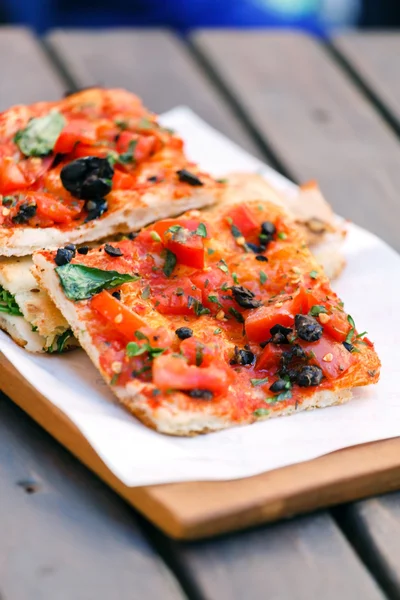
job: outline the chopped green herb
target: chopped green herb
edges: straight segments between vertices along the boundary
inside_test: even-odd
[[[219,301],[219,300],[218,296],[213,295],[209,295],[208,298],[209,301],[213,303],[220,304]]]
[[[133,377],[137,377],[146,372],[150,371],[151,369],[152,368],[148,365],[146,365],[141,368],[137,370],[133,370],[132,373]]]
[[[222,333],[222,329],[220,328],[216,328],[213,333],[215,335],[220,335],[218,334]]]
[[[143,333],[139,330],[138,330],[136,331],[135,332],[135,337],[140,340],[144,340],[148,341],[148,337]]]
[[[260,379],[250,379],[250,382],[253,387],[255,387],[263,385],[269,382],[269,378],[267,377],[264,378]]]
[[[327,311],[325,307],[321,305],[313,305],[310,310],[309,312],[311,316],[317,316],[322,313],[327,313]]]
[[[170,227],[169,227],[166,232],[168,233],[169,232],[173,234],[174,234],[181,230],[182,228],[182,226],[180,225],[174,225]]]
[[[119,374],[114,374],[111,379],[110,381],[110,385],[115,385],[117,383],[119,376]]]
[[[232,224],[231,229],[232,234],[234,238],[237,238],[242,237],[242,234],[236,225]]]
[[[232,278],[235,284],[238,284],[239,282],[238,277],[236,273],[232,273]]]
[[[195,234],[196,234],[204,238],[206,238],[208,234],[207,231],[206,225],[204,223],[200,223],[197,228],[195,232]]]
[[[77,301],[89,298],[105,289],[113,288],[121,285],[126,282],[137,281],[140,277],[137,275],[123,274],[113,270],[109,271],[90,267],[80,264],[67,263],[69,264],[60,266],[55,269],[59,278],[65,294],[69,300]]]
[[[230,306],[229,311],[235,318],[239,323],[244,323],[244,319],[243,315],[234,308]]]
[[[268,409],[264,408],[258,408],[260,409],[256,409],[253,413],[256,417],[261,417],[266,416],[268,415],[270,411]]]
[[[217,265],[219,269],[225,273],[229,273],[229,270],[227,265],[223,258],[218,263]]]
[[[12,196],[4,196],[2,200],[2,204],[5,206],[10,206],[14,204],[15,198]]]
[[[364,337],[364,336],[369,332],[365,331],[361,333],[356,335],[356,339],[359,339]]]
[[[52,111],[47,115],[43,117],[34,118],[29,121],[26,127],[15,134],[14,141],[18,146],[21,152],[26,156],[38,157],[47,155],[52,151],[59,136],[65,125],[65,119],[63,115],[56,111]]]
[[[201,365],[203,361],[203,348],[202,344],[198,343],[196,343],[195,359],[195,363],[197,367],[201,366]]]
[[[70,339],[73,337],[73,333],[71,329],[68,329],[63,333],[56,337],[57,345],[57,350],[58,354],[63,352],[68,341]]]
[[[165,352],[166,348],[152,347],[146,337],[146,341],[141,345],[136,342],[129,342],[126,347],[126,353],[128,357],[134,357],[142,355],[147,352],[150,359],[153,359]],[[136,338],[141,339],[138,334],[142,332],[135,332]]]
[[[150,234],[151,239],[156,242],[160,242],[162,241],[160,235],[155,231],[151,231]]]
[[[137,124],[137,128],[140,129],[153,129],[157,127],[157,124],[153,122],[149,119],[145,117],[142,117]]]
[[[207,254],[210,255],[214,254],[215,252],[215,250],[211,248],[208,248],[207,250]]]
[[[351,315],[347,315],[347,320],[350,325],[350,329],[346,337],[345,342],[351,344],[351,343],[353,340],[354,335],[355,331],[355,323]]]
[[[264,271],[260,271],[260,282],[263,286],[265,284],[268,278]]]
[[[318,271],[314,270],[312,270],[309,274],[312,279],[317,279],[318,277]]]
[[[224,178],[218,178],[220,179],[216,179],[217,184],[218,183],[222,183],[223,184],[228,183],[228,179]]]
[[[278,238],[283,240],[287,238],[287,234],[284,232],[279,232],[277,235]]]
[[[7,313],[16,316],[22,316],[22,313],[14,297],[11,293],[4,289],[0,285],[0,312]]]
[[[354,319],[350,316],[352,315],[348,315],[347,319],[350,325],[354,330],[356,326],[355,325]]]
[[[136,146],[138,142],[138,140],[131,140],[128,146],[128,150],[125,152],[119,155],[118,159],[118,163],[119,162],[123,164],[129,164],[134,162],[134,151]]]
[[[290,389],[288,389],[275,396],[275,400],[277,401],[281,401],[286,399],[290,399],[292,397],[292,393]]]
[[[230,287],[227,282],[224,282],[221,286],[221,290],[224,291],[226,291],[230,289]]]
[[[115,119],[115,125],[121,129],[121,130],[125,130],[127,129],[129,124],[128,123],[126,120],[120,119]]]
[[[148,284],[143,290],[141,294],[142,299],[143,299],[147,300],[150,296],[150,287]]]
[[[230,217],[226,217],[226,222],[227,220],[228,224],[232,225],[233,221],[234,220]]]
[[[163,270],[164,274],[168,277],[170,277],[175,267],[177,262],[176,255],[168,249],[166,249],[165,263],[164,264]]]

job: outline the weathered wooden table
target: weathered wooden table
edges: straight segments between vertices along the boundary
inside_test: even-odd
[[[125,87],[138,93],[153,110],[160,112],[185,103],[222,132],[296,181],[317,178],[338,213],[373,231],[399,250],[400,191],[400,34],[357,33],[338,36],[325,46],[301,34],[261,31],[200,31],[184,42],[164,30],[55,31],[40,41],[26,30],[0,28],[0,110],[14,103],[59,98],[65,90],[96,84]],[[185,600],[265,600],[337,600],[400,598],[400,492],[246,532],[199,543],[175,543],[156,531],[6,398],[0,395],[0,600]]]

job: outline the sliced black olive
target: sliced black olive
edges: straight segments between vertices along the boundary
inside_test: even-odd
[[[287,383],[286,381],[282,379],[279,379],[273,383],[269,388],[271,391],[275,393],[283,391],[287,387]]]
[[[121,293],[118,289],[117,291],[112,292],[112,296],[115,298],[120,301],[121,299]]]
[[[75,244],[70,243],[70,244],[65,245],[64,249],[71,250],[73,253],[73,257],[75,257],[76,253],[76,248]]]
[[[30,204],[27,202],[23,202],[19,207],[18,213],[12,218],[13,223],[18,224],[23,224],[28,222],[31,217],[35,216],[37,208],[35,204]]]
[[[189,396],[193,398],[205,400],[209,401],[213,399],[213,392],[209,390],[201,389],[194,389],[189,391]]]
[[[182,169],[177,171],[177,175],[178,175],[180,181],[187,183],[193,186],[201,186],[205,185],[203,183],[197,176],[185,169]]]
[[[177,329],[176,328],[175,333],[179,339],[183,340],[189,338],[193,336],[193,331],[191,328],[187,327],[181,327]]]
[[[89,246],[83,246],[79,248],[78,247],[77,252],[82,255],[87,255],[89,251]]]
[[[59,266],[61,266],[70,263],[75,254],[76,253],[72,250],[67,248],[59,248],[57,251],[55,258],[55,263]]]
[[[133,240],[138,236],[138,232],[131,232],[127,234],[128,239]]]
[[[88,156],[74,160],[62,168],[60,175],[63,186],[75,197],[86,200],[101,198],[109,193],[112,187],[112,178],[115,171],[108,160],[109,159],[92,156]]]
[[[271,339],[270,341],[271,343],[279,345],[280,344],[286,344],[290,343],[286,336],[284,334],[277,332],[279,333],[274,334]]]
[[[323,376],[322,370],[318,366],[312,365],[306,365],[299,370],[296,381],[299,386],[304,387],[316,386],[320,384]]]
[[[318,341],[322,336],[323,332],[323,328],[319,322],[313,317],[308,315],[297,314],[295,317],[295,326],[298,337],[303,340],[310,342]]]
[[[246,242],[246,247],[252,251],[254,253],[258,255],[262,255],[260,253],[264,252],[266,248],[266,246],[261,244],[262,245],[258,245],[250,242]],[[257,260],[260,260],[257,255]],[[267,260],[269,259],[266,259],[264,256],[265,260]]]
[[[275,324],[270,330],[271,335],[275,335],[275,334],[279,333],[285,336],[290,335],[288,334],[292,333],[292,329],[284,326],[280,324]]]
[[[291,350],[284,351],[282,354],[282,360],[283,364],[288,363],[294,359],[304,359],[307,357],[306,354],[304,350],[301,346],[297,344],[293,344],[290,349]]]
[[[253,364],[255,360],[255,356],[253,352],[246,348],[244,349],[240,349],[235,345],[234,356],[230,362],[230,364],[236,364],[244,366]]]
[[[354,350],[354,345],[348,342],[345,341],[341,343],[343,344],[343,345],[348,352],[353,352]]]
[[[156,183],[158,181],[158,177],[156,176],[151,176],[147,178],[147,181],[154,183]]]
[[[276,230],[276,229],[275,225],[272,222],[266,221],[262,223],[261,228],[261,233],[265,235],[271,237],[275,234]]]
[[[123,256],[123,253],[120,248],[115,247],[107,243],[106,243],[104,247],[105,252],[110,256],[113,257],[118,257]]]
[[[105,212],[107,211],[108,207],[107,201],[103,198],[96,200],[89,200],[86,204],[86,208],[88,212],[84,222],[88,222],[98,218]]]
[[[255,257],[257,261],[264,262],[268,262],[268,258],[265,256],[261,254],[259,254]],[[247,244],[248,246],[250,245],[248,244]]]
[[[231,290],[234,298],[237,303],[243,308],[256,308],[260,306],[261,302],[255,299],[255,295],[252,291],[248,289],[243,286],[232,286]]]

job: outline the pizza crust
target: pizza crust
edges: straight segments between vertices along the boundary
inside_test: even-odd
[[[143,383],[137,380],[131,382],[125,387],[114,385],[110,386],[120,403],[145,424],[161,433],[178,436],[189,436],[221,430],[229,427],[248,424],[277,416],[289,415],[295,412],[344,403],[352,397],[350,389],[326,390],[317,391],[313,394],[302,399],[297,408],[290,406],[280,409],[274,409],[267,415],[260,418],[252,417],[239,423],[224,417],[216,415],[212,403],[202,402],[198,411],[183,410],[179,409],[179,402],[171,402],[162,404],[156,409],[151,409],[145,396],[141,394]],[[92,341],[88,332],[80,321],[75,307],[75,303],[67,299],[62,289],[55,271],[55,265],[39,253],[33,256],[35,275],[69,323],[77,339],[109,386],[110,380],[101,369],[99,353]],[[181,393],[177,392],[172,398],[178,398]]]

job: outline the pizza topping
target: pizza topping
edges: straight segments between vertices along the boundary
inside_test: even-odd
[[[296,383],[301,387],[318,386],[321,382],[323,375],[322,370],[318,366],[312,365],[307,365],[302,367],[298,374],[296,379]]]
[[[55,258],[55,263],[59,266],[65,265],[71,262],[71,261],[74,256],[74,251],[70,249],[66,248],[59,248],[57,251]]]
[[[88,212],[84,222],[88,222],[98,218],[107,211],[108,207],[107,199],[101,198],[99,199],[92,199],[86,202],[85,208]]]
[[[176,255],[171,251],[168,249],[166,249],[165,254],[165,263],[164,261],[163,271],[166,276],[166,277],[170,277],[176,265],[177,261]]]
[[[104,247],[104,250],[109,256],[114,257],[119,257],[123,256],[123,253],[121,249],[117,247],[115,247],[110,244],[106,243]]]
[[[179,180],[190,185],[195,186],[202,186],[204,185],[202,181],[195,175],[189,171],[185,169],[182,169],[177,171],[177,173]]]
[[[77,249],[77,252],[82,255],[87,255],[89,251],[89,246],[81,246],[81,247]]]
[[[272,239],[272,237],[275,233],[276,232],[276,228],[274,224],[270,221],[266,221],[261,224],[261,233],[271,239]]]
[[[293,330],[280,324],[275,324],[270,330],[272,337],[269,341],[275,344],[288,344],[289,341],[287,336],[293,332]]]
[[[239,349],[238,346],[235,346],[234,352],[234,356],[229,363],[233,365],[235,364],[245,366],[254,364],[256,358],[253,352],[251,352],[248,346],[243,349]]]
[[[86,200],[101,198],[109,193],[112,187],[112,178],[115,171],[107,158],[102,158],[95,156],[88,156],[74,160],[62,168],[60,173],[61,181],[65,189],[75,197]]]
[[[24,202],[19,205],[17,214],[11,218],[14,224],[26,224],[31,218],[35,216],[37,209],[36,203],[27,201],[29,202]]]
[[[256,260],[260,261],[261,262],[268,262],[268,258],[265,256],[261,254],[259,254],[255,256]]]
[[[187,339],[193,336],[193,330],[188,327],[181,327],[177,329],[176,328],[175,332],[178,337],[178,338],[182,340]]]
[[[308,315],[297,314],[295,317],[295,326],[296,332],[299,338],[306,341],[310,342],[314,342],[320,339],[323,333],[323,329],[321,325],[312,317]]]
[[[345,347],[348,352],[353,352],[355,348],[354,345],[345,341],[343,342],[342,343],[344,347]]]
[[[13,294],[6,290],[0,285],[0,312],[7,313],[16,316],[22,316],[22,313],[17,303]]]
[[[290,381],[288,381],[283,379],[279,379],[273,383],[269,388],[272,392],[277,393],[278,393],[286,389],[287,389],[288,385],[291,386]]]
[[[65,118],[59,113],[54,111],[43,117],[31,119],[23,130],[18,131],[13,139],[22,153],[26,156],[38,157],[47,155],[52,151],[57,140],[65,124]]]
[[[239,305],[243,308],[249,309],[253,308],[257,308],[261,306],[261,302],[255,299],[255,295],[252,291],[247,288],[243,286],[232,286],[231,289],[234,298]]]
[[[113,270],[108,271],[79,264],[72,264],[68,262],[69,264],[64,263],[56,268],[57,273],[64,291],[68,299],[75,301],[81,300],[89,298],[105,289],[116,287],[126,282],[135,281],[139,278],[137,275],[123,274]],[[65,249],[58,249],[57,253],[61,250],[64,250],[63,255],[65,257]],[[66,252],[73,254],[67,250]]]
[[[212,391],[208,390],[198,389],[193,389],[188,392],[188,395],[193,398],[205,400],[209,401],[213,399],[214,395]]]

